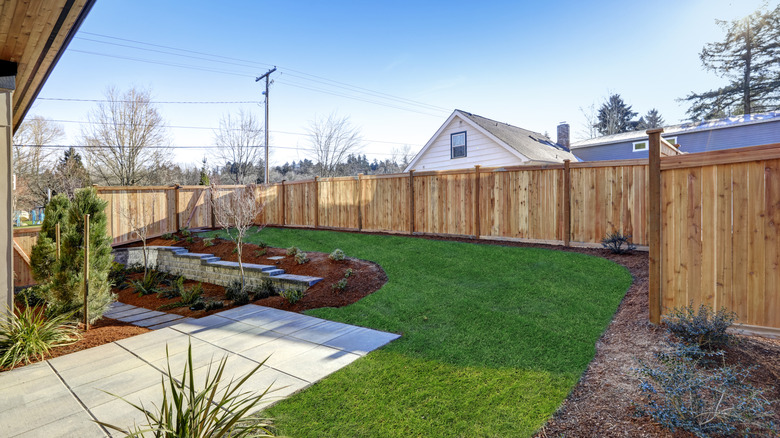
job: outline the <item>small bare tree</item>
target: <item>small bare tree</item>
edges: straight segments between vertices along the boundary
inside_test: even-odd
[[[211,201],[215,219],[219,227],[223,228],[229,238],[235,242],[240,274],[242,290],[245,286],[245,279],[242,259],[244,239],[253,225],[257,226],[256,233],[263,229],[264,224],[257,224],[256,219],[263,210],[265,203],[257,200],[255,196],[256,187],[262,187],[251,183],[245,187],[233,188],[225,188],[212,184],[210,188]]]
[[[28,193],[27,197],[21,201],[29,207],[35,207],[45,204],[49,188],[53,188],[51,182],[51,156],[54,149],[47,147],[64,138],[64,131],[63,126],[41,116],[34,116],[25,120],[14,135],[13,140],[14,145],[13,150],[14,155],[13,166],[20,187],[25,185]]]
[[[148,199],[145,195],[140,198],[140,205],[136,206],[123,207],[119,210],[121,217],[126,220],[131,230],[131,234],[135,235],[142,241],[144,264],[144,279],[146,280],[148,276],[148,254],[147,241],[151,225],[153,224],[155,206],[156,202],[154,198]]]
[[[330,114],[327,118],[316,118],[307,129],[314,152],[313,152],[316,163],[315,168],[319,176],[326,177],[337,176],[338,165],[346,160],[349,155],[360,150],[362,143],[360,130],[351,124],[347,116],[340,118],[334,114]]]
[[[121,94],[116,88],[109,88],[106,92],[106,102],[101,102],[88,116],[90,125],[82,131],[82,144],[87,146],[85,153],[89,169],[93,176],[93,180],[110,185],[138,185],[146,183],[158,168],[165,166],[172,154],[168,146],[168,138],[163,117],[151,100],[151,91],[133,88]]]
[[[221,161],[226,167],[227,172],[233,183],[238,184],[256,183],[258,176],[258,166],[262,161],[262,156],[264,137],[258,121],[252,114],[241,110],[236,116],[228,114],[222,117],[219,124],[219,130],[214,133],[214,140],[217,147],[213,153],[217,161]]]

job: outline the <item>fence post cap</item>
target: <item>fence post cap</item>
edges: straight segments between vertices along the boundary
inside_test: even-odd
[[[663,128],[653,128],[655,129],[650,129],[646,131],[646,134],[650,135],[652,134],[661,133],[665,132]]]

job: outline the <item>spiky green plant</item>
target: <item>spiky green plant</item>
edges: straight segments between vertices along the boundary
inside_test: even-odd
[[[180,289],[180,299],[173,303],[164,304],[157,309],[163,310],[193,305],[201,301],[201,296],[203,295],[204,291],[201,282],[188,289]]]
[[[179,379],[174,378],[170,363],[170,358],[166,345],[167,375],[162,377],[162,403],[151,410],[142,403],[138,404],[130,402],[123,398],[130,405],[144,414],[145,424],[129,429],[99,421],[98,424],[125,434],[129,437],[151,436],[161,438],[215,438],[263,437],[274,436],[270,428],[270,420],[260,418],[247,418],[249,414],[269,391],[270,386],[261,393],[251,393],[243,390],[241,386],[264,365],[264,361],[238,380],[231,379],[227,385],[223,385],[227,356],[222,358],[213,370],[213,363],[209,364],[203,388],[196,389],[192,356],[192,347],[190,343],[187,361]]]
[[[62,238],[61,259],[52,278],[51,291],[51,308],[64,312],[74,312],[74,316],[79,318],[83,317],[82,313],[84,292],[83,283],[84,252],[83,248],[84,238],[84,214],[90,214],[90,256],[89,260],[90,276],[88,307],[90,323],[101,317],[111,303],[115,300],[115,296],[111,291],[108,275],[113,258],[111,252],[111,239],[107,231],[107,218],[105,212],[106,202],[98,197],[96,189],[91,187],[77,191],[68,211],[68,230]]]
[[[0,318],[0,368],[13,368],[21,363],[26,364],[31,362],[35,359],[42,360],[49,351],[55,347],[72,344],[80,339],[80,333],[75,323],[67,322],[71,315],[63,314],[47,319],[42,309],[30,306],[25,302],[24,309],[15,312],[6,307],[7,315],[6,319]]]
[[[139,296],[143,296],[163,292],[160,286],[164,276],[161,272],[152,270],[147,272],[147,274],[141,280],[131,281],[131,283],[136,292],[138,292]]]

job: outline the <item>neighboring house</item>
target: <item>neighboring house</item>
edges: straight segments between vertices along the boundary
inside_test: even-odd
[[[561,124],[558,128],[558,144],[542,134],[459,110],[455,110],[435,134],[412,160],[405,170],[407,172],[411,170],[419,171],[460,169],[473,167],[477,165],[484,167],[498,167],[528,164],[538,164],[561,163],[565,160],[579,161],[568,149],[569,137],[569,125]]]
[[[681,152],[690,153],[754,146],[773,143],[780,143],[780,112],[765,113],[731,117],[702,122],[688,123],[665,127],[662,137],[679,148]],[[632,131],[575,142],[571,146],[571,150],[581,161],[594,161],[644,158],[648,158],[648,137],[645,131]]]

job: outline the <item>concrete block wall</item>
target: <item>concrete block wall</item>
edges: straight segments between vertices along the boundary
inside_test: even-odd
[[[211,254],[191,253],[181,247],[149,246],[147,250],[147,262],[149,267],[156,267],[157,270],[197,281],[225,286],[240,280],[240,270],[237,262],[222,261]],[[264,265],[243,263],[246,283],[250,287],[258,286],[264,279],[270,279],[277,288],[300,287],[307,288],[321,280],[321,278],[288,274],[272,265]],[[143,247],[138,247],[113,249],[115,261],[126,266],[143,265]]]

